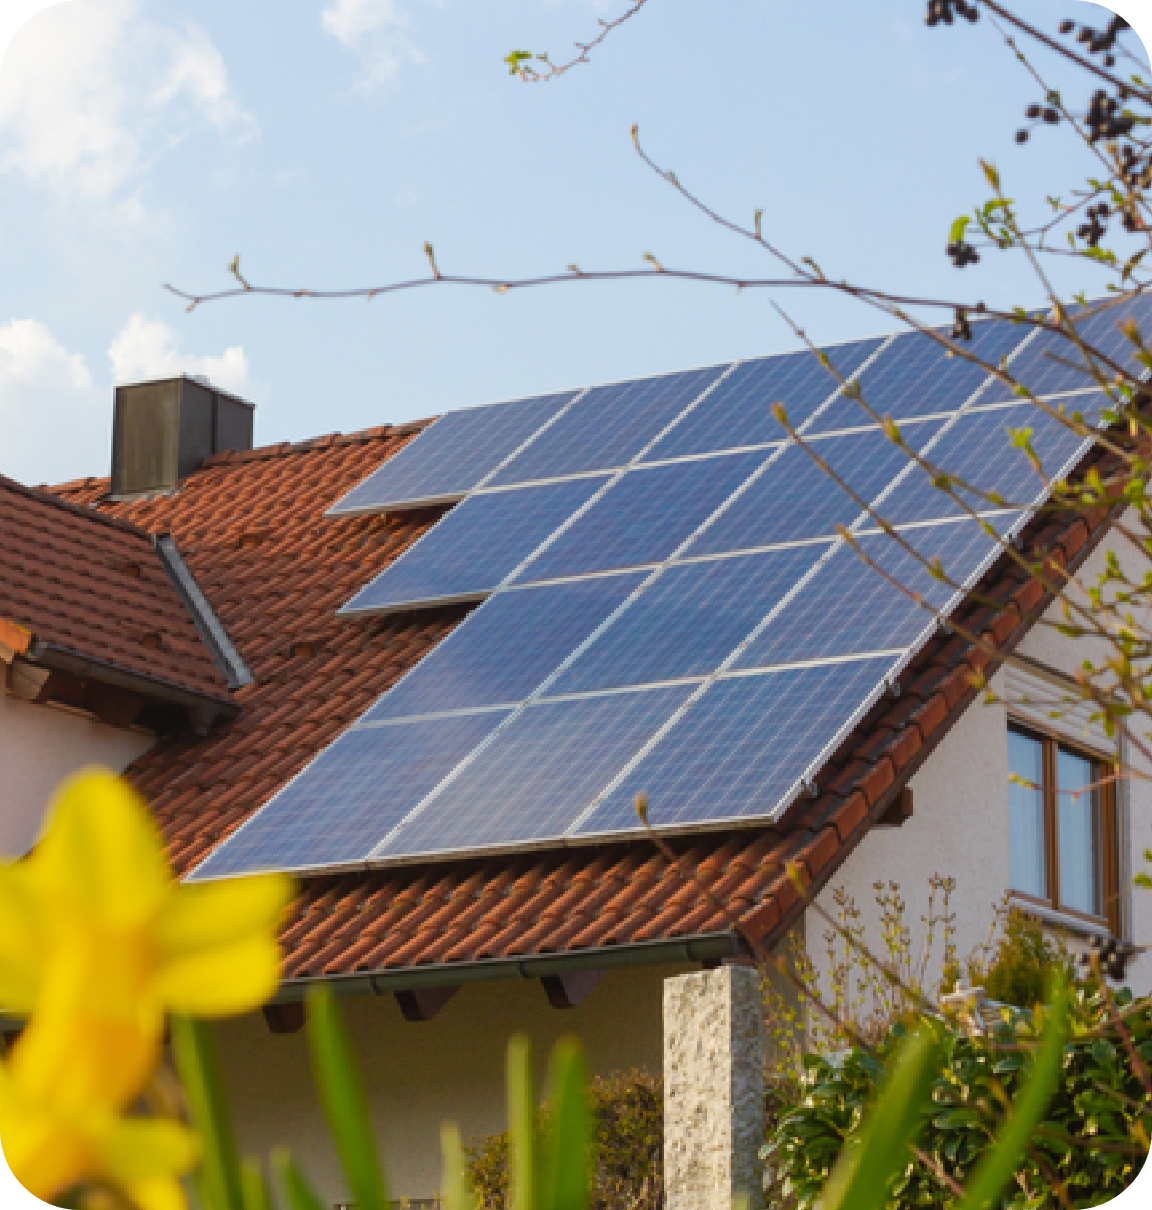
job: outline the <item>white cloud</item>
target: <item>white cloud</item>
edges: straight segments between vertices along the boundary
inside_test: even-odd
[[[12,320],[0,329],[0,471],[24,482],[47,482],[107,471],[111,412],[110,396],[94,384],[82,353],[69,352],[40,320],[26,318]]]
[[[239,346],[228,347],[220,356],[197,356],[180,352],[174,331],[161,320],[138,312],[133,314],[111,343],[108,352],[113,381],[118,383],[170,376],[181,373],[207,376],[214,385],[239,394],[244,394],[250,390],[248,361],[244,349]]]
[[[361,90],[369,90],[395,77],[402,68],[409,64],[419,65],[426,62],[426,56],[410,36],[411,18],[400,0],[331,0],[321,12],[321,25],[323,30],[360,57],[364,71],[358,85]]]
[[[82,203],[105,202],[122,217],[139,216],[139,200],[130,197],[150,159],[205,123],[231,138],[243,140],[255,134],[256,122],[230,97],[224,62],[206,34],[190,22],[179,30],[139,18],[139,0],[87,0],[82,4],[54,5],[23,26],[5,56],[0,77],[0,168],[20,173],[51,188],[58,198],[70,198]]]

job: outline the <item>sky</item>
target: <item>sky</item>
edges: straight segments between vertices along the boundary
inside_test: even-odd
[[[0,62],[0,472],[32,484],[108,472],[113,383],[195,372],[257,404],[256,441],[261,444],[420,418],[479,403],[787,350],[800,343],[773,301],[818,344],[891,330],[888,316],[825,292],[757,291],[656,280],[564,284],[515,294],[442,286],[363,301],[237,298],[186,310],[164,282],[198,293],[229,287],[232,257],[252,283],[321,288],[380,285],[427,274],[426,240],[444,273],[513,277],[581,269],[642,269],[649,253],[665,265],[742,276],[779,276],[770,256],[702,216],[640,162],[631,143],[633,123],[650,154],[718,212],[746,224],[762,208],[764,232],[793,256],[812,256],[827,274],[907,293],[1000,305],[1040,303],[1037,279],[1018,258],[988,252],[977,266],[957,272],[943,254],[951,219],[988,195],[977,159],[997,162],[1009,193],[1026,203],[1069,190],[1091,167],[1064,129],[1043,128],[1023,147],[1012,138],[1038,90],[988,22],[927,29],[923,0],[825,0],[818,10],[796,0],[653,0],[606,39],[587,63],[544,85],[512,79],[502,61],[510,49],[546,50],[556,59],[630,6],[625,0],[249,0],[0,0],[0,31],[17,26]],[[1052,33],[1062,17],[1104,24],[1095,5],[1020,0],[1015,11]],[[1083,79],[1042,50],[1033,59],[1045,77],[1080,97]],[[1090,269],[1064,261],[1055,268],[1061,287],[1099,292]],[[1119,9],[1152,37],[1152,0],[1126,0]]]

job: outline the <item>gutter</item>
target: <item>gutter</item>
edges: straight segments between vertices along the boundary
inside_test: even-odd
[[[485,959],[468,962],[431,964],[373,973],[312,977],[284,980],[269,1003],[282,1004],[301,1001],[308,986],[319,983],[327,984],[339,995],[384,995],[398,992],[519,978],[530,979],[588,971],[599,971],[676,962],[699,963],[746,957],[747,952],[736,932],[701,934],[687,938],[625,944],[606,949],[585,950],[561,955],[545,955],[515,959]]]
[[[198,723],[208,726],[216,716],[235,717],[241,708],[235,703],[173,685],[161,679],[131,672],[113,664],[83,656],[50,642],[33,637],[21,658],[40,667],[98,681],[130,691],[148,699],[185,707],[191,711]]]
[[[199,632],[232,691],[254,683],[255,679],[179,552],[175,542],[170,534],[153,535],[153,543],[160,561],[182,601],[192,617]]]

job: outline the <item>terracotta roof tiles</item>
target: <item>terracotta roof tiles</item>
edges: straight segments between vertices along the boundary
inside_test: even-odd
[[[39,640],[74,656],[155,682],[221,701],[230,701],[227,685],[162,563],[148,532],[91,508],[78,507],[42,490],[26,488],[0,475],[0,552],[4,569],[0,581],[0,617],[27,629]]]

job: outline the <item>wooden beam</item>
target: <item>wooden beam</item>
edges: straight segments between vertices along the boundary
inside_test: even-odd
[[[305,1021],[305,1010],[303,1001],[292,1001],[283,1003],[266,1005],[262,1011],[269,1030],[274,1034],[289,1034],[298,1032],[303,1028]]]
[[[875,827],[886,828],[898,827],[913,816],[913,794],[911,788],[905,785],[877,821]]]
[[[457,992],[460,988],[456,985],[394,992],[395,998],[405,1019],[411,1022],[420,1022],[432,1019]]]
[[[577,1007],[585,1001],[607,972],[600,970],[590,970],[558,975],[543,975],[540,980],[551,1006],[558,1009],[569,1009]]]

